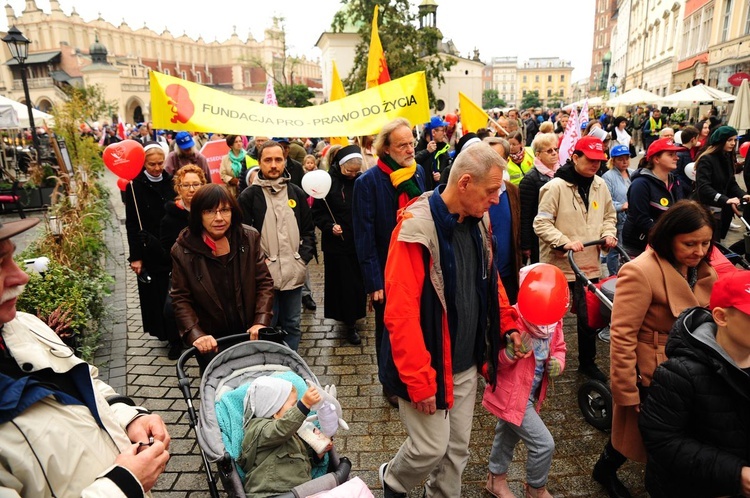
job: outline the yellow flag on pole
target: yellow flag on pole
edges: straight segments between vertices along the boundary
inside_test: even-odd
[[[461,117],[461,121],[463,132],[476,132],[479,128],[487,127],[488,116],[486,112],[478,105],[469,98],[463,93],[459,91],[459,106]]]
[[[332,70],[331,91],[330,92],[329,101],[334,101],[346,97],[346,95],[344,87],[337,68],[336,62],[332,61],[333,65]]]
[[[376,5],[374,9],[368,60],[368,65],[366,79],[366,88],[370,88],[390,81],[390,77],[385,56],[379,36],[378,31],[378,17],[379,5]]]
[[[337,68],[336,61],[333,61],[331,87],[329,101],[334,101],[346,97],[346,93]],[[330,142],[331,145],[338,145],[345,146],[349,144],[348,137],[331,137]]]

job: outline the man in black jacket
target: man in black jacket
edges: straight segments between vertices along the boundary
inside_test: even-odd
[[[647,490],[652,497],[705,496],[750,496],[750,397],[750,333],[750,271],[737,271],[724,276],[714,284],[710,301],[711,313],[703,308],[691,308],[682,314],[672,329],[666,347],[667,360],[656,369],[639,417],[639,425],[648,456],[645,480]]]
[[[302,300],[302,289],[305,279],[307,263],[314,257],[316,249],[315,228],[307,201],[307,196],[301,188],[290,181],[282,145],[274,141],[267,141],[258,150],[260,172],[255,183],[243,191],[238,200],[243,213],[243,222],[255,228],[261,235],[261,246],[274,282],[273,326],[279,325],[288,333],[286,341],[291,349],[297,350],[301,336],[300,324]]]

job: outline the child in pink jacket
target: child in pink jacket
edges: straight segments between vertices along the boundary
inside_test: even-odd
[[[563,335],[562,320],[550,325],[539,325],[530,323],[524,319],[516,305],[519,315],[517,326],[528,354],[520,359],[515,359],[514,343],[510,342],[505,350],[500,351],[496,385],[494,389],[488,383],[483,396],[483,406],[499,418],[489,459],[489,473],[486,488],[489,493],[498,498],[511,498],[515,496],[511,491],[506,480],[509,466],[512,460],[514,448],[521,438],[528,449],[526,498],[552,498],[546,487],[554,449],[554,440],[538,413],[545,398],[549,379],[559,376],[564,369],[566,348]],[[521,271],[521,282],[530,268],[523,267]]]

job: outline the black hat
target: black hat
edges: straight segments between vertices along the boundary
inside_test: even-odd
[[[40,220],[37,218],[26,218],[21,220],[7,223],[0,223],[0,241],[2,241],[26,231],[38,224]]]

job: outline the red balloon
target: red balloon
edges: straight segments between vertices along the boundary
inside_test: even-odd
[[[124,178],[118,178],[117,183],[119,190],[124,192],[126,190],[127,186],[130,182],[130,181]]]
[[[137,141],[128,139],[120,142],[111,144],[104,149],[103,156],[103,160],[108,169],[121,178],[129,181],[135,178],[141,171],[144,165],[145,155],[143,148]]]
[[[551,264],[541,263],[529,270],[519,289],[518,298],[518,307],[521,314],[528,322],[537,325],[551,325],[562,319],[569,307],[569,289],[567,280],[562,270]]]
[[[750,149],[750,141],[746,142],[744,142],[739,148],[739,155],[744,158],[747,156],[748,149]]]

